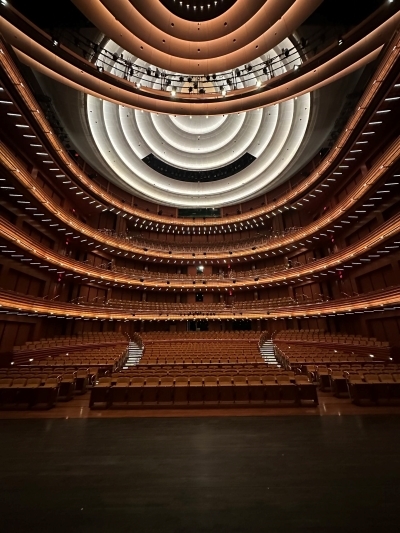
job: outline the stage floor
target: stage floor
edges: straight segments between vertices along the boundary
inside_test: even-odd
[[[58,532],[233,532],[367,532],[399,530],[398,498],[400,481],[400,420],[398,416],[385,414],[382,407],[379,416],[366,414],[365,408],[356,408],[358,413],[341,416],[292,416],[282,407],[277,416],[216,416],[174,416],[118,417],[118,411],[91,412],[90,418],[72,416],[1,420],[0,457],[0,531]],[[65,407],[64,415],[75,406]],[[56,415],[58,408],[45,414]]]

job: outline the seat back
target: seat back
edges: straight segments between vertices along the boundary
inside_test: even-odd
[[[175,379],[175,387],[178,383],[178,385],[187,385],[188,383],[188,377],[186,376],[177,376]]]
[[[107,377],[101,377],[100,379],[99,377],[98,384],[101,385],[107,385],[111,386],[111,378]]]
[[[26,383],[26,378],[22,378],[22,377],[20,378],[14,378],[13,382],[11,386],[14,387],[24,387]]]
[[[310,383],[310,382],[309,378],[305,375],[299,375],[295,376],[295,383],[298,384]]]
[[[379,374],[379,380],[382,382],[389,383],[393,383],[394,381],[394,379],[392,375],[387,373],[383,373]]]
[[[139,385],[143,386],[144,382],[144,377],[134,376],[136,377],[132,377],[131,381],[131,385]]]
[[[163,376],[165,377],[161,377],[160,381],[160,385],[163,386],[172,386],[174,385],[174,381],[173,377],[167,376]]]
[[[146,378],[146,385],[150,385],[154,386],[159,384],[159,377],[157,376],[150,376]]]
[[[29,378],[26,383],[26,386],[40,386],[41,382],[41,378],[37,377],[31,377],[33,378]]]
[[[286,374],[278,374],[276,377],[277,382],[280,383],[290,383],[290,376]]]
[[[116,383],[118,384],[122,384],[129,385],[130,381],[130,378],[125,376],[123,377],[118,377]]]
[[[275,376],[274,374],[269,374],[262,376],[262,382],[265,384],[272,383],[276,383]]]
[[[48,377],[45,381],[45,385],[50,386],[48,385],[52,386],[57,387],[59,383],[59,381],[57,377]]]
[[[379,378],[378,374],[372,373],[366,373],[364,376],[365,381],[369,383],[376,383],[380,381]]]

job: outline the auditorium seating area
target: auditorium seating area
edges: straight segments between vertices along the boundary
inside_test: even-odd
[[[278,333],[274,346],[277,364],[269,365],[260,353],[260,347],[268,338],[268,334],[254,331],[218,332],[144,332],[134,336],[135,344],[144,346],[140,361],[126,368],[127,355],[127,341],[123,334],[96,334],[73,337],[61,337],[41,340],[33,346],[57,348],[60,352],[69,346],[81,346],[84,339],[92,346],[55,356],[31,358],[27,363],[0,371],[0,408],[5,409],[35,409],[54,407],[59,402],[71,400],[75,396],[90,391],[89,408],[127,408],[249,406],[284,406],[319,405],[317,389],[323,393],[331,393],[338,398],[350,398],[353,403],[396,404],[400,399],[400,365],[393,364],[388,357],[374,357],[336,349],[324,344],[323,339],[333,338],[321,330]],[[343,346],[358,347],[359,336],[353,346],[349,341],[353,336],[337,335],[333,339],[342,341]],[[94,339],[107,342],[104,346],[92,347]],[[374,339],[361,339],[369,347],[374,346]],[[295,342],[281,340],[289,337],[299,341]],[[26,351],[33,344],[26,343]]]
[[[319,350],[328,348],[334,353],[330,354],[338,359],[341,353],[345,353],[345,359],[354,361],[354,357],[359,357],[367,362],[371,356],[385,360],[390,360],[390,347],[388,342],[384,341],[378,341],[374,338],[367,338],[359,335],[337,334],[332,334],[319,330],[312,330],[293,332],[289,330],[278,334],[273,338],[278,347],[285,345],[286,350],[292,350],[299,349],[298,354],[301,356],[319,355]]]
[[[74,336],[64,336],[47,339],[42,339],[37,342],[28,342],[21,346],[15,346],[13,350],[13,360],[14,364],[37,364],[53,357],[59,362],[64,357],[70,358],[74,357],[76,361],[82,361],[86,365],[93,364],[97,365],[99,360],[109,365],[113,363],[115,358],[120,356],[121,352],[125,353],[129,339],[123,334],[111,332],[93,333]]]
[[[258,347],[259,336],[251,332],[225,333],[218,333],[206,332],[204,333],[192,333],[177,335],[147,334],[142,336],[144,344],[144,351],[140,364],[193,364],[197,363],[216,364],[232,364],[241,362],[264,363]]]
[[[288,330],[278,333],[275,338],[276,341],[309,341],[327,343],[335,342],[339,343],[373,347],[388,347],[390,343],[382,341],[378,341],[374,338],[367,338],[360,335],[338,334],[330,334],[324,331],[313,329],[308,330],[301,330],[297,331],[293,330]]]
[[[12,368],[0,369],[0,408],[30,408],[45,405],[49,408],[53,407],[57,401],[69,401],[77,394],[85,394],[88,388],[93,386],[103,377],[119,371],[125,363],[127,356],[127,344],[125,339],[125,345],[121,345],[122,335],[105,335],[100,338],[107,338],[109,342],[107,346],[95,348],[88,348],[57,356],[51,356],[41,359],[30,358],[28,363],[17,366],[13,364]],[[67,346],[65,337],[57,340],[43,340],[42,344],[54,345],[59,350]],[[92,344],[93,338],[90,334],[89,338]],[[115,338],[116,344],[109,340]]]
[[[388,403],[396,401],[400,402],[400,365],[394,365],[381,368],[371,368],[368,372],[365,368],[363,371],[349,370],[344,373],[344,378],[346,379],[350,396],[352,400],[355,404],[360,404],[364,401],[378,403]],[[333,386],[335,391],[339,389],[339,385],[337,381],[341,377],[331,376]]]
[[[382,403],[391,403],[400,399],[399,391],[400,371],[400,366],[391,362],[391,358],[381,358],[369,355],[358,355],[322,347],[314,347],[289,344],[280,342],[275,347],[277,359],[283,367],[307,376],[310,381],[317,384],[320,392],[331,392],[337,397],[350,397],[354,403],[359,404],[364,400],[377,404]],[[372,345],[373,339],[367,342]]]
[[[37,358],[33,358],[29,360],[29,366],[43,369],[67,367],[73,367],[77,369],[83,367],[97,367],[106,369],[111,372],[120,368],[126,360],[126,346],[122,348],[110,346],[109,347],[91,348],[53,357],[49,357],[41,359]]]
[[[4,370],[0,370],[0,408],[26,408],[41,407],[45,406],[49,409],[55,406],[58,401],[71,401],[75,394],[85,394],[89,385],[93,385],[97,377],[98,369],[86,369],[84,368],[77,370],[73,368],[46,368],[46,369],[22,367]]]
[[[14,346],[14,352],[20,352],[37,350],[41,350],[49,348],[54,348],[61,349],[65,347],[67,348],[73,346],[79,346],[87,344],[99,344],[127,342],[127,338],[124,334],[114,333],[115,332],[95,333],[89,332],[81,335],[73,336],[64,336],[47,339],[41,339],[38,341],[26,342],[23,346]]]
[[[316,364],[338,364],[336,365],[358,363],[363,364],[367,363],[372,365],[376,362],[383,362],[390,359],[372,356],[368,354],[357,354],[325,347],[322,344],[318,346],[297,346],[293,344],[278,342],[276,344],[276,356],[280,363],[286,368],[297,367],[301,367],[305,365]]]
[[[102,378],[92,390],[90,406],[123,404],[140,407],[157,406],[175,406],[266,405],[271,403],[283,405],[298,405],[310,401],[314,404],[318,404],[316,385],[311,383],[306,376],[296,376],[294,372],[269,367],[262,358],[259,348],[259,333],[243,331],[241,332],[189,332],[177,334],[165,333],[144,333],[142,337],[144,348],[143,355],[138,365],[133,369],[127,369],[110,377]]]

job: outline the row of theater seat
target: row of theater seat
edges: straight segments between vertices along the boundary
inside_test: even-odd
[[[196,405],[265,405],[269,403],[287,403],[297,405],[310,400],[313,404],[318,405],[318,398],[315,385],[310,382],[306,376],[295,376],[295,383],[290,382],[289,376],[283,374],[272,375],[252,376],[247,378],[243,376],[203,376],[194,376],[190,377],[178,376],[176,378],[152,376],[145,377],[117,377],[114,384],[111,378],[100,378],[98,383],[92,388],[90,402],[91,409],[98,404],[107,406],[115,404],[128,404],[139,406],[173,405],[177,406]]]
[[[258,375],[268,373],[274,373],[283,370],[274,366],[269,367],[266,363],[247,363],[243,364],[209,364],[165,365],[160,364],[154,365],[140,365],[136,366],[134,371],[136,375],[146,376],[147,375],[170,375],[174,376],[181,375],[204,375],[209,374],[213,375],[218,374],[247,375]],[[294,372],[290,371],[285,371],[286,374],[294,377]],[[120,372],[126,372],[124,370]]]
[[[378,363],[376,362],[372,363],[370,362],[363,364],[358,363],[340,364],[322,364],[316,365],[312,364],[308,364],[301,370],[313,381],[318,381],[321,390],[328,389],[330,386],[330,379],[329,377],[332,373],[341,374],[356,372],[395,372],[400,369],[399,365],[393,364]]]
[[[49,408],[53,407],[57,401],[68,401],[72,399],[75,393],[83,394],[87,392],[88,385],[96,380],[97,375],[92,375],[88,369],[75,372],[53,373],[48,374],[31,372],[26,374],[9,371],[0,373],[0,407],[4,408],[16,406],[30,408],[39,405],[45,405]]]
[[[259,340],[260,334],[254,331],[222,331],[218,332],[214,331],[206,331],[198,332],[187,331],[183,332],[178,332],[174,333],[166,332],[145,332],[141,333],[141,337],[144,342],[158,341],[163,340],[163,341],[176,342],[183,340],[191,340],[197,342],[203,340],[207,340],[211,339],[216,341],[221,340],[241,340],[239,339]]]
[[[385,341],[379,341],[375,338],[362,337],[361,335],[331,334],[321,330],[293,331],[288,330],[277,334],[274,340],[280,342],[289,343],[292,341],[307,341],[322,342],[357,345],[384,347],[388,347],[389,343]]]
[[[65,354],[54,357],[49,356],[45,358],[42,357],[38,358],[33,357],[28,362],[31,368],[35,367],[48,369],[51,367],[73,367],[77,368],[94,367],[99,367],[106,368],[110,371],[116,370],[122,366],[126,360],[127,356],[127,348],[123,345],[112,346],[112,345],[107,347],[91,348],[72,352],[69,354]]]
[[[140,365],[173,365],[185,365],[200,364],[207,365],[246,364],[262,364],[263,362],[262,357],[247,357],[243,356],[235,357],[200,357],[191,357],[189,356],[185,358],[172,355],[168,355],[167,357],[163,356],[157,357],[143,357],[140,361]]]
[[[400,401],[400,371],[392,374],[387,372],[383,373],[348,373],[346,377],[349,393],[351,398],[354,403],[359,404],[364,400],[377,403],[381,401],[386,403],[392,401]],[[334,379],[338,380],[339,376]]]
[[[310,379],[317,382],[321,391],[331,391],[339,398],[342,394],[349,395],[349,387],[350,381],[359,380],[369,383],[376,379],[379,382],[384,381],[390,383],[400,382],[400,365],[384,365],[378,364],[376,365],[368,365],[361,367],[356,365],[345,368],[340,367],[334,368],[329,368],[325,366],[321,366],[311,369],[307,366],[307,374]]]
[[[383,361],[385,358],[376,358],[367,353],[365,354],[356,354],[330,348],[324,348],[322,344],[319,346],[312,346],[292,345],[280,342],[277,342],[275,348],[276,359],[286,368],[299,367],[309,364],[329,364],[333,363],[337,364],[358,363],[371,363],[371,361]]]
[[[127,342],[127,338],[123,334],[111,332],[105,333],[88,334],[77,336],[67,336],[41,339],[38,341],[28,341],[23,345],[14,347],[14,352],[28,351],[54,347],[58,347],[62,348],[72,346],[90,344],[102,344]]]

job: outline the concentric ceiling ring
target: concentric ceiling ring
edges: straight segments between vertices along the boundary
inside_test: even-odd
[[[200,116],[173,116],[153,114],[121,106],[87,95],[87,112],[89,127],[99,153],[104,163],[137,194],[159,203],[181,207],[213,207],[238,203],[259,194],[267,189],[284,171],[295,157],[306,132],[310,114],[311,97],[308,93],[302,96],[268,108],[242,113],[212,117]],[[229,177],[216,181],[204,183],[183,182],[161,175],[142,161],[151,154],[174,168],[195,171],[211,171],[231,164],[247,153],[256,159],[248,167]],[[109,42],[106,47],[119,57],[121,53],[126,54],[116,43]],[[143,61],[128,55],[133,65]],[[281,71],[286,72],[285,62],[282,58]],[[285,41],[278,46],[287,47],[291,42]],[[110,73],[118,73],[110,67]],[[241,80],[242,86],[249,81]],[[218,74],[214,83],[219,83]]]

